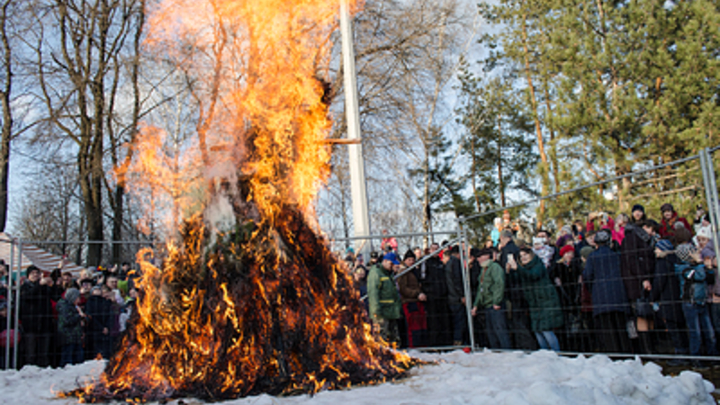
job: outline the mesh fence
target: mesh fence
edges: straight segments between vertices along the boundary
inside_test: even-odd
[[[383,337],[403,347],[442,349],[464,347],[504,350],[530,350],[545,349],[574,353],[599,353],[695,359],[717,358],[717,336],[720,331],[720,282],[716,262],[718,210],[714,150],[704,150],[704,154],[617,177],[536,200],[479,214],[499,218],[486,228],[469,229],[477,223],[470,218],[460,219],[460,229],[430,234],[400,234],[331,240],[331,246],[355,281],[370,321],[376,323]],[[137,296],[134,286],[136,264],[131,262],[128,270],[114,267],[90,273],[28,274],[21,250],[30,243],[11,240],[11,258],[1,276],[0,294],[5,298],[0,306],[0,367],[59,366],[115,353]],[[515,222],[508,215],[532,217],[543,200],[546,218],[541,225]],[[56,243],[82,252],[87,248],[78,242],[31,242],[47,249]],[[125,242],[121,249],[132,258],[147,242]],[[396,255],[386,264],[382,259],[387,252]],[[69,287],[77,288],[77,295],[66,295]],[[360,261],[351,246],[365,255]],[[423,248],[424,241],[438,241]],[[104,250],[114,250],[108,243]]]

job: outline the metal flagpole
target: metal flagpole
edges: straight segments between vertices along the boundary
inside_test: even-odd
[[[340,0],[340,25],[342,41],[343,69],[343,74],[346,105],[347,138],[360,141],[361,137],[355,63],[351,21],[349,13],[349,0]],[[353,214],[353,224],[356,238],[369,235],[370,226],[366,188],[366,182],[361,142],[348,144],[349,163],[351,183]],[[366,258],[371,248],[368,244],[363,244],[357,253],[363,253]]]
[[[460,255],[463,279],[463,283],[465,299],[465,303],[468,326],[468,331],[471,348],[471,351],[475,352],[475,343],[473,323],[473,318],[471,313],[472,307],[471,301],[472,300],[469,276],[469,269],[467,265],[467,260],[465,256],[466,252],[466,246],[468,246],[466,232],[464,226],[463,227],[464,218],[460,217],[458,220],[458,227],[461,239],[460,244]]]

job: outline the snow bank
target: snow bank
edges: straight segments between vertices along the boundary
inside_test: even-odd
[[[307,395],[281,398],[265,395],[229,401],[222,404],[282,405],[306,403],[334,405],[339,404],[400,404],[404,405],[431,404],[553,405],[591,403],[599,405],[634,404],[715,404],[711,394],[715,387],[698,373],[686,371],[675,377],[662,376],[660,367],[653,363],[642,364],[640,360],[612,361],[606,356],[569,358],[558,356],[554,352],[541,351],[530,354],[484,352],[471,355],[458,351],[442,355],[412,353],[423,360],[438,361],[439,365],[427,366],[412,370],[411,377],[399,382],[344,391],[322,392],[311,398]],[[90,378],[98,376],[104,366],[104,362],[92,361],[58,370],[27,367],[20,371],[0,371],[0,398],[2,402],[26,405],[47,404],[71,404],[77,402],[69,399],[59,400],[54,396],[57,391],[71,389]],[[189,405],[199,403],[194,400],[186,401]]]

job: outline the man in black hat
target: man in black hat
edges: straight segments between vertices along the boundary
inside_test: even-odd
[[[449,249],[450,257],[446,264],[446,280],[448,291],[448,302],[452,318],[453,334],[453,345],[461,345],[466,341],[467,329],[467,319],[465,305],[465,299],[464,288],[460,255],[460,249],[458,245],[454,245]]]
[[[27,270],[27,280],[21,287],[20,318],[23,329],[23,340],[25,364],[43,367],[49,366],[51,342],[54,334],[53,318],[50,286],[49,288],[50,279],[43,276],[42,271],[32,264]]]
[[[422,282],[421,287],[427,298],[425,303],[428,335],[428,345],[432,347],[438,347],[452,344],[451,316],[449,312],[447,297],[448,295],[445,266],[437,254],[425,262],[425,280]],[[440,244],[432,243],[430,249],[425,254],[429,254],[440,250]]]

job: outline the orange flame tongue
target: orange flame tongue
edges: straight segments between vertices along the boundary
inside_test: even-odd
[[[222,399],[253,394],[309,392],[375,383],[400,376],[414,363],[409,357],[390,350],[371,334],[356,289],[312,227],[312,202],[328,171],[329,150],[323,142],[330,126],[324,89],[316,75],[319,64],[327,63],[325,49],[338,12],[337,0],[312,0],[194,1],[178,0],[161,2],[152,19],[151,43],[166,45],[170,55],[178,56],[187,49],[186,42],[176,43],[167,39],[177,37],[193,41],[192,48],[213,59],[185,69],[198,76],[196,95],[205,88],[211,101],[203,107],[205,122],[198,127],[197,155],[213,169],[205,167],[211,193],[207,201],[224,201],[230,208],[232,228],[220,233],[205,224],[214,205],[185,221],[178,243],[169,243],[162,267],[151,264],[149,250],[138,253],[143,275],[138,284],[141,294],[119,352],[111,359],[99,381],[73,393],[86,402],[112,399],[151,400],[183,396]],[[140,169],[144,175],[167,172],[152,169],[159,132],[153,130],[152,135],[139,138],[154,141],[138,149],[138,162],[128,168],[129,174]],[[180,179],[199,177],[172,175],[174,194]],[[224,166],[234,170],[210,176]],[[151,184],[162,184],[164,180],[152,179]]]

